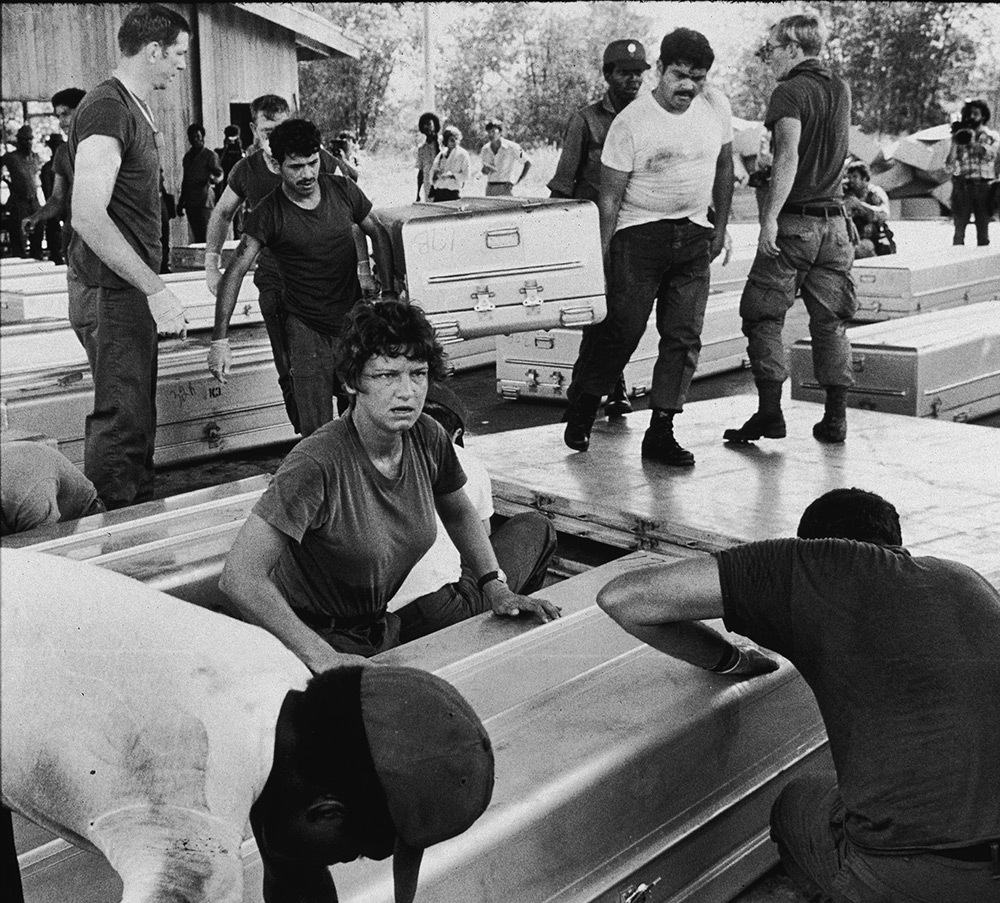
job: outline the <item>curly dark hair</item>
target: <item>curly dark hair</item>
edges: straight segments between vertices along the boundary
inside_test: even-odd
[[[54,108],[61,105],[73,110],[77,108],[84,97],[86,93],[83,89],[73,87],[59,90],[51,97],[51,103]]]
[[[365,365],[371,358],[384,355],[390,357],[403,356],[410,360],[427,362],[430,378],[440,380],[446,375],[445,355],[442,347],[435,337],[433,328],[419,306],[398,301],[383,301],[374,304],[358,303],[345,319],[340,345],[339,375],[347,386],[356,388]]]
[[[892,504],[877,494],[857,488],[839,488],[828,492],[816,499],[806,508],[799,523],[797,535],[803,539],[841,538],[881,545],[897,546],[902,545],[901,529],[898,512]]]
[[[660,61],[664,69],[673,64],[687,64],[693,68],[709,70],[713,65],[715,56],[708,40],[704,35],[691,29],[681,27],[667,34],[661,42],[660,51]]]
[[[982,118],[981,122],[984,126],[990,119],[991,113],[989,107],[986,102],[980,99],[975,99],[969,101],[963,105],[961,112],[961,121],[967,121],[969,112],[972,108],[979,108]]]
[[[276,127],[270,135],[269,144],[271,154],[280,165],[288,156],[309,157],[318,152],[321,145],[321,134],[317,126],[313,122],[303,119],[287,119]]]

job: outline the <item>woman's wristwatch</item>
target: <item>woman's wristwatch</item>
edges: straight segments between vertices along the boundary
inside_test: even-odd
[[[507,579],[506,575],[502,569],[496,569],[488,572],[480,577],[477,584],[480,591],[484,591],[486,585],[493,581],[498,581],[507,586]]]

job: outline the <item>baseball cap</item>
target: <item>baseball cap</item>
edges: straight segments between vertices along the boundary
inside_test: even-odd
[[[382,665],[363,668],[360,686],[361,713],[371,755],[397,835],[393,864],[397,903],[413,898],[423,849],[461,834],[477,820],[490,803],[494,781],[494,757],[490,738],[475,711],[452,685],[431,673],[412,668]]]
[[[629,68],[647,70],[651,67],[646,61],[645,49],[641,43],[633,39],[624,39],[611,42],[605,49],[603,62],[605,66],[613,64]]]

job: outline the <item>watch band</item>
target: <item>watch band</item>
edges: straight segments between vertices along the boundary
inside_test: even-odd
[[[486,585],[492,581],[497,580],[506,583],[506,578],[502,571],[498,570],[492,570],[481,576],[477,582],[477,585],[480,591],[484,590]]]

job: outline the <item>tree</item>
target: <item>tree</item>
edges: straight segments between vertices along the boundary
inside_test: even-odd
[[[814,6],[829,27],[830,35],[827,51],[832,66],[848,81],[852,90],[852,119],[867,133],[905,134],[946,121],[948,107],[954,105],[968,72],[974,68],[977,55],[975,43],[970,34],[970,10],[975,4],[910,2],[849,2],[845,0],[822,0]],[[761,119],[774,84],[773,76],[752,54],[766,39],[766,29],[755,43],[741,55],[737,69],[730,74],[728,86],[735,114],[750,119]],[[789,3],[775,9],[774,21],[793,10]]]
[[[496,3],[471,5],[469,14],[453,27],[452,36],[461,49],[448,68],[448,76],[441,87],[442,107],[450,120],[468,135],[470,148],[485,139],[481,127],[486,116],[496,116],[506,123],[505,134],[531,144],[558,143],[570,113],[600,96],[605,88],[600,66],[608,34],[633,37],[647,44],[648,52],[654,52],[648,43],[646,19],[626,3],[589,2],[583,18],[555,3]]]
[[[351,3],[296,3],[323,16],[360,41],[362,48],[359,60],[319,60],[299,64],[302,115],[316,122],[327,140],[343,129],[355,131],[362,147],[373,145],[380,121],[387,114],[387,90],[394,67],[409,54],[415,54],[420,44],[419,10],[415,4],[398,2],[384,3],[355,2]]]

